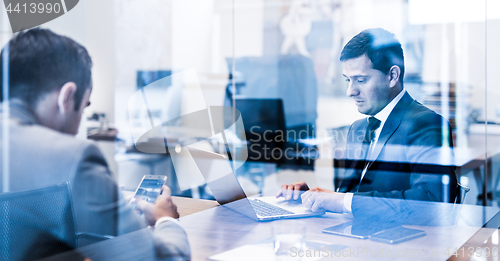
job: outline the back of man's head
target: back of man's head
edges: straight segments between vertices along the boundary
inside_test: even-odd
[[[9,89],[9,95],[11,99],[16,98],[22,100],[29,106],[33,108],[43,96],[52,92],[60,90],[63,85],[68,82],[74,82],[77,87],[75,95],[75,110],[78,110],[86,89],[91,87],[91,73],[92,61],[87,51],[84,47],[67,37],[56,34],[49,30],[45,29],[36,28],[28,31],[22,32],[9,41],[8,45],[2,50],[0,62],[0,82],[3,90],[3,70],[8,69],[9,75],[8,81]],[[7,54],[9,58],[8,68],[3,68],[4,64],[3,59]],[[3,98],[0,91],[0,97],[3,102]]]
[[[399,78],[401,83],[403,83],[404,71],[404,57],[401,43],[396,39],[394,34],[381,28],[373,28],[364,30],[352,38],[344,47],[341,53],[340,60],[343,62],[347,60],[357,58],[365,54],[370,59],[373,64],[373,68],[387,74],[392,66],[397,65],[402,70]]]

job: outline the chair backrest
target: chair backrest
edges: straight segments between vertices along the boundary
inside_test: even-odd
[[[73,249],[76,247],[75,225],[68,183],[62,183],[57,185],[45,188],[28,191],[0,194],[0,224],[1,228],[0,245],[0,260],[31,260],[38,259]]]
[[[470,188],[461,184],[458,182],[457,181],[457,186],[455,202],[457,204],[461,204],[464,202],[466,195],[470,190]]]

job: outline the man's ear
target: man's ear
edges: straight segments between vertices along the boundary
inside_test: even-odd
[[[399,81],[399,78],[401,74],[401,70],[399,66],[394,65],[394,66],[391,67],[388,74],[389,80],[389,84],[391,88],[396,86]]]
[[[58,104],[59,113],[64,114],[65,114],[73,110],[74,110],[75,99],[75,95],[77,88],[76,84],[73,82],[66,82],[68,83],[64,84],[59,93],[58,100],[57,104]]]

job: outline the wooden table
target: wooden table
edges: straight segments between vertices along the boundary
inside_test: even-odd
[[[351,219],[343,215],[329,213],[323,217],[307,218],[296,220],[281,220],[269,222],[256,222],[223,206],[209,209],[180,219],[181,223],[186,230],[191,245],[192,255],[192,260],[206,260],[211,256],[239,247],[269,239],[272,235],[272,226],[276,224],[293,225],[293,222],[301,222],[306,225],[307,230],[306,235],[306,240],[315,240],[337,245],[344,245],[350,250],[359,248],[363,250],[364,254],[346,257],[345,260],[365,260],[367,251],[390,251],[395,254],[400,250],[420,251],[423,256],[414,258],[416,260],[447,260],[455,248],[459,249],[469,243],[468,247],[478,247],[497,229],[481,227],[494,217],[496,212],[493,208],[469,205],[462,205],[460,220],[457,224],[452,224],[444,226],[422,226],[408,225],[407,227],[426,230],[427,236],[395,245],[386,244],[372,241],[339,236],[321,233],[322,229],[349,221]],[[394,256],[382,258],[378,257],[373,259],[386,260],[400,260],[401,257]],[[328,256],[320,260],[332,260],[339,258],[335,256]],[[429,215],[427,211],[422,211],[421,215]],[[444,215],[437,219],[448,219]],[[499,218],[494,219],[500,226]]]
[[[177,209],[179,214],[181,218],[195,213],[219,206],[219,205],[216,201],[212,200],[195,199],[191,198],[173,196],[172,201],[177,205]]]
[[[192,214],[214,207],[219,206],[217,202],[213,200],[208,200],[188,198],[184,197],[172,196],[172,200],[175,205],[176,203],[178,213],[180,217],[183,217]],[[125,198],[131,198],[135,192],[132,191],[121,191]]]

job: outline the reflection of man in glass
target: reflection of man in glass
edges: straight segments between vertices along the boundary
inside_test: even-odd
[[[343,179],[336,192],[320,188],[309,189],[304,181],[282,186],[282,190],[276,196],[283,196],[287,199],[298,199],[301,190],[310,190],[301,196],[304,206],[315,211],[321,208],[336,212],[356,213],[360,196],[369,196],[372,200],[388,198],[452,202],[455,197],[456,179],[452,163],[453,155],[450,129],[447,121],[439,115],[413,99],[405,90],[403,85],[404,67],[404,57],[401,45],[391,32],[378,28],[365,30],[354,37],[344,46],[340,59],[343,64],[343,73],[348,84],[347,95],[353,98],[359,112],[365,114],[369,118],[358,120],[352,124],[347,137],[346,156],[346,171]]]

